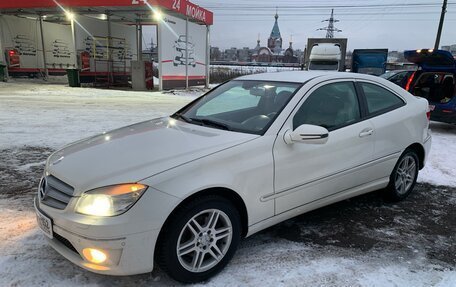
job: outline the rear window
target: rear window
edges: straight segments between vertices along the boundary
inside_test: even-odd
[[[364,92],[365,97],[367,102],[367,107],[370,114],[375,114],[389,111],[404,105],[404,101],[393,93],[377,85],[368,83],[360,83],[361,86]]]

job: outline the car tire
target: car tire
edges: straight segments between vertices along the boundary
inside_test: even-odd
[[[161,232],[157,247],[157,262],[161,269],[175,280],[184,283],[194,283],[204,281],[215,275],[225,267],[234,255],[241,238],[241,224],[239,212],[228,199],[218,196],[205,196],[194,200],[183,205],[172,215]]]
[[[408,149],[401,156],[397,162],[390,176],[390,180],[388,185],[386,189],[386,196],[388,200],[393,201],[400,201],[404,199],[411,193],[415,186],[418,174],[419,168],[419,162],[418,157],[415,151]]]

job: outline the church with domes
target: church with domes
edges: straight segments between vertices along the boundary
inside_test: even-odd
[[[279,16],[277,12],[274,16],[275,20],[270,36],[267,41],[267,46],[261,46],[259,38],[257,41],[257,46],[253,49],[252,60],[254,62],[270,63],[274,62],[279,63],[299,63],[299,59],[295,54],[295,52],[292,47],[292,41],[290,38],[289,46],[287,49],[283,49],[282,45],[283,43],[282,37],[280,31],[278,22]]]

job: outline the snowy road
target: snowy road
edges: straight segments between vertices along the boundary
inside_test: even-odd
[[[224,271],[207,283],[212,286],[456,286],[456,234],[456,155],[448,152],[456,143],[456,127],[432,122],[431,127],[434,133],[433,147],[427,166],[421,173],[416,192],[406,201],[396,204],[386,203],[377,192],[333,205],[287,221],[244,240],[233,260]],[[37,229],[31,201],[47,155],[58,147],[72,141],[117,127],[171,113],[191,100],[202,92],[170,94],[70,88],[59,85],[44,85],[17,82],[5,84],[0,82],[0,286],[159,286],[176,284],[157,269],[152,274],[126,277],[111,277],[94,274],[74,266],[48,246],[43,236]]]

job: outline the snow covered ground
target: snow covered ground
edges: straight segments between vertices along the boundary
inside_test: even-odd
[[[431,122],[433,133],[433,146],[426,168],[421,172],[416,193],[403,203],[393,204],[383,202],[380,196],[374,193],[347,201],[292,219],[244,240],[232,262],[217,276],[206,283],[214,286],[456,286],[456,239],[454,235],[456,228],[456,216],[454,212],[456,205],[456,153],[451,153],[456,143],[456,126]],[[202,93],[202,88],[190,92],[160,93],[105,90],[85,88],[68,88],[61,84],[45,85],[28,81],[15,81],[8,83],[0,83],[0,286],[159,286],[177,284],[157,269],[153,274],[124,277],[111,277],[94,274],[73,265],[50,248],[36,226],[31,200],[46,157],[58,147],[78,139],[129,124],[172,113]]]
[[[456,152],[454,152],[456,145],[456,125],[451,125],[443,123],[431,122],[430,127],[433,135],[432,142],[432,147],[425,168],[420,171],[418,182],[425,182],[436,185],[442,185],[456,187]]]

